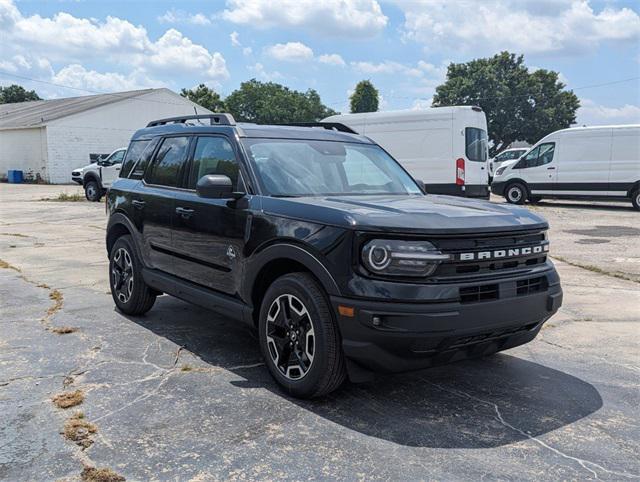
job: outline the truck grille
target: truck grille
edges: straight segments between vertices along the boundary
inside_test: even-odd
[[[492,284],[490,285],[485,285],[466,287],[460,288],[460,303],[470,303],[494,300],[499,298],[499,284]]]
[[[506,250],[538,246],[545,242],[545,231],[541,231],[518,233],[484,237],[478,236],[433,239],[432,241],[443,253],[450,254],[456,258],[462,253],[475,253],[500,250]],[[495,259],[462,261],[458,259],[442,263],[430,278],[434,281],[445,281],[449,278],[463,277],[472,274],[480,275],[498,273],[505,270],[523,269],[545,263],[547,259],[547,251],[542,252],[523,254],[516,256]]]
[[[547,286],[547,282],[546,277],[539,277],[535,278],[527,279],[517,281],[516,294],[519,296],[524,296],[530,294],[535,293],[546,290]]]

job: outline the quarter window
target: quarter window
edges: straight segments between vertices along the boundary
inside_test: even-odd
[[[151,167],[151,171],[145,178],[148,183],[153,184],[174,187],[178,185],[178,177],[181,172],[187,158],[189,143],[189,137],[174,137],[164,139],[158,151]]]
[[[232,147],[229,141],[222,137],[198,137],[189,176],[188,188],[194,190],[199,179],[206,175],[224,175],[230,178],[234,187],[237,187],[239,167]]]

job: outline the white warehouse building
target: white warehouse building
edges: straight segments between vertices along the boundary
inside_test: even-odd
[[[166,88],[161,88],[67,98],[8,104],[0,104],[0,178],[7,178],[7,170],[22,170],[25,174],[52,183],[71,183],[71,170],[89,164],[91,155],[107,154],[120,147],[126,147],[134,131],[146,126],[152,120],[183,115],[206,114],[211,112]]]

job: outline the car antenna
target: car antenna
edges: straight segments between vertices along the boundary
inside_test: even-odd
[[[198,114],[196,106],[194,105],[193,107],[195,115],[197,116]],[[201,125],[204,125],[201,120],[197,119],[196,118],[197,122]]]

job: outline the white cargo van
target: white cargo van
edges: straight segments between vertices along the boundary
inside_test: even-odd
[[[544,197],[559,198],[626,200],[631,201],[636,209],[640,209],[640,125],[624,125],[617,126],[577,127],[556,131],[543,138],[518,160],[508,162],[496,169],[491,187],[492,192],[503,196],[511,203],[522,204],[527,200],[535,202]]]
[[[487,140],[487,124],[485,115],[481,108],[468,106],[454,106],[415,110],[406,110],[337,115],[328,117],[323,121],[341,123],[361,134],[367,136],[380,145],[394,157],[416,178],[424,182],[427,193],[446,194],[488,198],[489,193],[487,166],[488,153]]]

